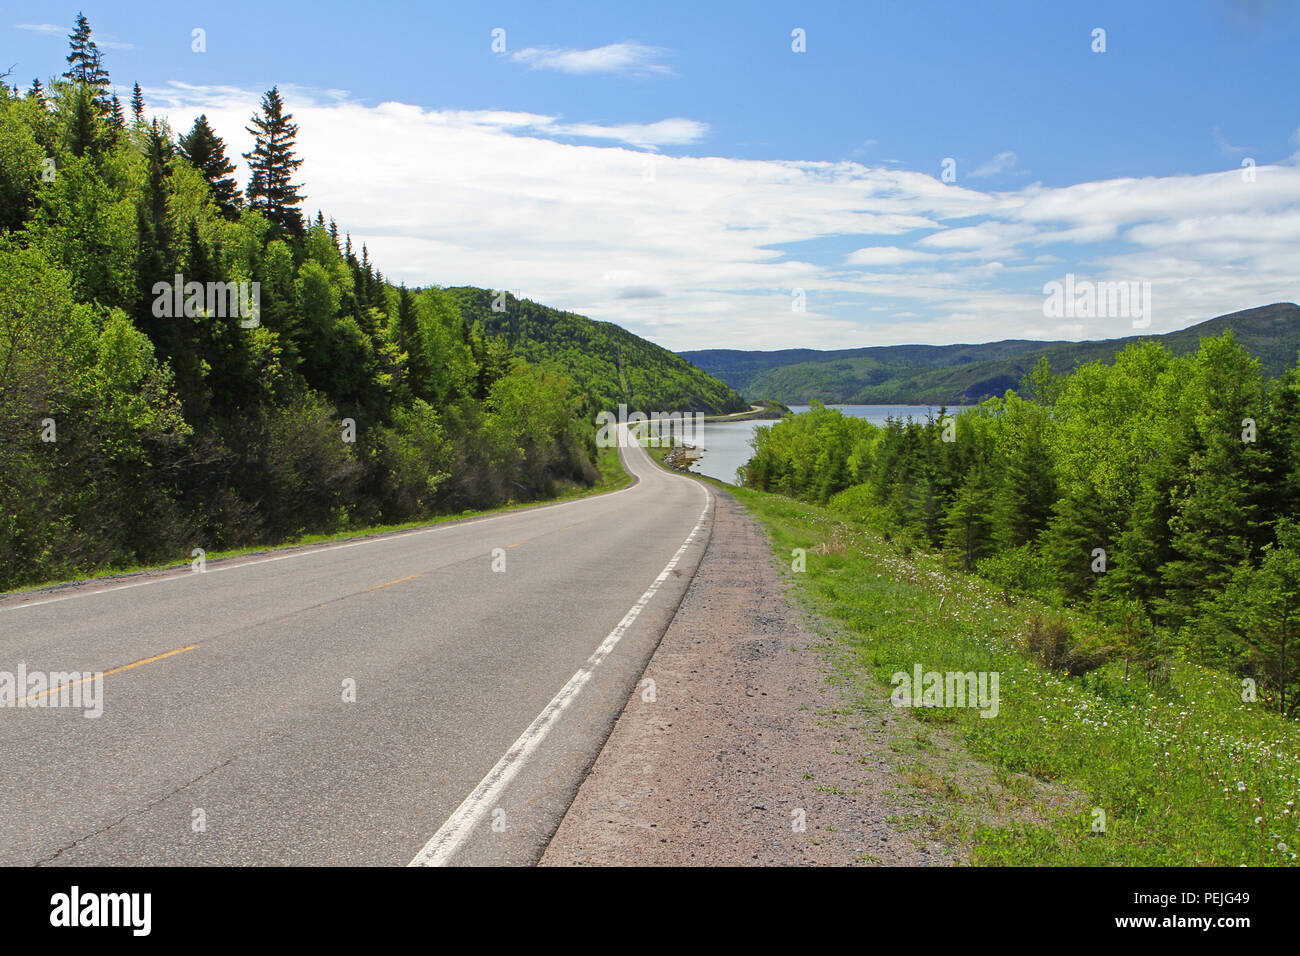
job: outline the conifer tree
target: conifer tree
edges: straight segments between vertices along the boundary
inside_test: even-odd
[[[407,354],[408,382],[413,396],[419,398],[428,398],[431,376],[426,347],[419,321],[414,299],[403,282],[399,291],[399,302],[397,327],[399,348]]]
[[[240,329],[241,316],[228,309],[219,309],[215,303],[208,303],[208,312],[202,320],[188,327],[194,339],[193,346],[206,370],[204,391],[213,408],[220,412],[227,412],[253,399],[256,392],[256,381],[249,367],[248,337]],[[186,280],[202,283],[226,281],[218,256],[209,250],[200,236],[196,223],[192,219],[188,226],[185,245],[184,275]]]
[[[75,31],[69,35],[70,52],[66,58],[69,66],[63,77],[69,82],[86,86],[92,90],[94,104],[100,116],[108,117],[112,109],[109,75],[103,65],[102,56],[92,37],[91,29],[86,17],[78,13]]]
[[[133,117],[136,122],[142,121],[145,108],[145,104],[140,85],[134,82],[131,102],[131,106]]]
[[[1293,716],[1300,707],[1297,689],[1300,682],[1300,527],[1293,519],[1284,518],[1276,525],[1276,539],[1265,546],[1258,566],[1247,560],[1234,569],[1222,592],[1218,593],[1212,608],[1214,619],[1237,638],[1241,652],[1241,669],[1259,675],[1267,694],[1274,699],[1278,710],[1287,717]]]
[[[235,170],[226,157],[224,141],[214,133],[204,115],[200,115],[195,121],[191,131],[179,139],[180,154],[201,173],[210,185],[214,201],[226,219],[237,219],[242,205],[242,199],[235,180],[228,175]]]
[[[246,192],[250,207],[262,212],[274,223],[297,237],[303,234],[302,216],[298,207],[305,197],[298,193],[300,185],[291,183],[294,172],[303,162],[293,154],[298,125],[291,122],[293,115],[283,112],[283,103],[277,88],[273,87],[262,99],[261,112],[252,116],[252,126],[245,129],[256,137],[253,151],[242,155],[249,163],[251,177]]]
[[[172,351],[173,326],[160,324],[151,312],[152,288],[155,282],[170,280],[172,271],[171,238],[167,212],[170,143],[155,119],[148,129],[145,141],[145,157],[147,165],[144,193],[138,210],[137,229],[139,251],[138,266],[139,270],[138,281],[141,302],[139,316],[155,344],[169,355]]]
[[[93,40],[90,26],[86,17],[79,12],[76,19],[76,29],[69,36],[70,51],[66,59],[69,66],[63,77],[70,82],[94,85],[95,79],[93,71],[97,63],[98,50]]]
[[[36,101],[42,109],[48,108],[48,103],[45,97],[43,87],[38,79],[33,79],[32,85],[27,92],[27,97]]]
[[[1044,437],[1047,415],[1045,410],[1013,396],[1008,401],[1004,439],[1004,474],[992,501],[996,537],[1002,547],[1016,547],[1035,539],[1047,526],[1057,491],[1052,459]]]
[[[1267,529],[1261,528],[1259,517],[1266,463],[1257,441],[1243,436],[1243,419],[1263,416],[1263,390],[1257,363],[1227,334],[1221,339],[1205,339],[1195,358],[1194,405],[1185,409],[1192,444],[1186,471],[1170,494],[1175,509],[1169,521],[1173,558],[1160,568],[1167,595],[1158,606],[1166,620],[1182,626],[1194,623],[1210,599],[1222,589],[1239,563],[1251,559],[1266,539]]]
[[[994,544],[994,530],[991,505],[992,481],[985,464],[982,460],[976,462],[957,492],[954,502],[944,516],[943,523],[945,530],[944,543],[949,552],[956,556],[964,570],[969,571],[975,567],[977,561],[991,552]]]
[[[66,147],[76,156],[97,155],[105,144],[106,135],[94,100],[92,89],[85,85],[79,85],[71,92],[72,102],[71,118],[65,134]]]

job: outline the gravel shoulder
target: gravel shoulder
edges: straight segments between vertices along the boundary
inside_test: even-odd
[[[933,812],[924,795],[902,784],[905,759],[891,745],[895,717],[887,703],[865,706],[836,675],[831,644],[788,598],[766,532],[731,496],[719,490],[711,541],[687,593],[609,738],[540,861],[541,865],[942,865],[956,862],[951,850],[927,837]]]

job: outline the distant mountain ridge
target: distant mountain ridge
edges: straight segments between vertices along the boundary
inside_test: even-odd
[[[1085,342],[1008,340],[984,344],[886,346],[839,350],[790,349],[769,352],[722,349],[684,351],[678,354],[749,398],[765,398],[789,404],[805,404],[813,398],[826,403],[867,404],[902,404],[973,403],[1015,387],[1043,354],[1057,372],[1066,372],[1089,361],[1108,360],[1133,341],[1159,340],[1177,356],[1197,350],[1200,338],[1233,330],[1237,341],[1260,361],[1265,375],[1276,375],[1296,362],[1300,347],[1300,305],[1278,303],[1219,316],[1175,332]]]
[[[721,414],[741,411],[750,407],[733,388],[669,350],[641,338],[615,324],[555,309],[505,293],[500,302],[502,312],[491,308],[502,293],[468,286],[444,289],[457,300],[463,315],[471,322],[478,321],[489,336],[506,340],[515,352],[532,363],[545,366],[571,378],[585,398],[586,412],[616,411],[619,404],[626,403],[631,411],[653,412],[694,411]]]

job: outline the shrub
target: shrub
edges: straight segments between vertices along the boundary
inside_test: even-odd
[[[1053,670],[1063,671],[1072,676],[1079,676],[1100,667],[1114,656],[1115,650],[1097,633],[1089,633],[1078,639],[1062,616],[1055,616],[1049,619],[1037,615],[1031,619],[1026,641],[1027,650],[1046,667]]]

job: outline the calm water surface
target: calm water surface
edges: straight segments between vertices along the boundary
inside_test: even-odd
[[[729,483],[737,483],[736,469],[747,462],[753,453],[750,443],[756,427],[775,424],[773,420],[761,421],[706,423],[703,427],[703,444],[706,454],[695,464],[694,471]],[[848,416],[862,418],[881,426],[891,417],[905,420],[909,417],[922,422],[931,414],[938,416],[939,406],[900,405],[829,405]],[[796,413],[808,410],[808,406],[797,405],[789,407]],[[950,412],[962,411],[964,406],[947,406]]]

